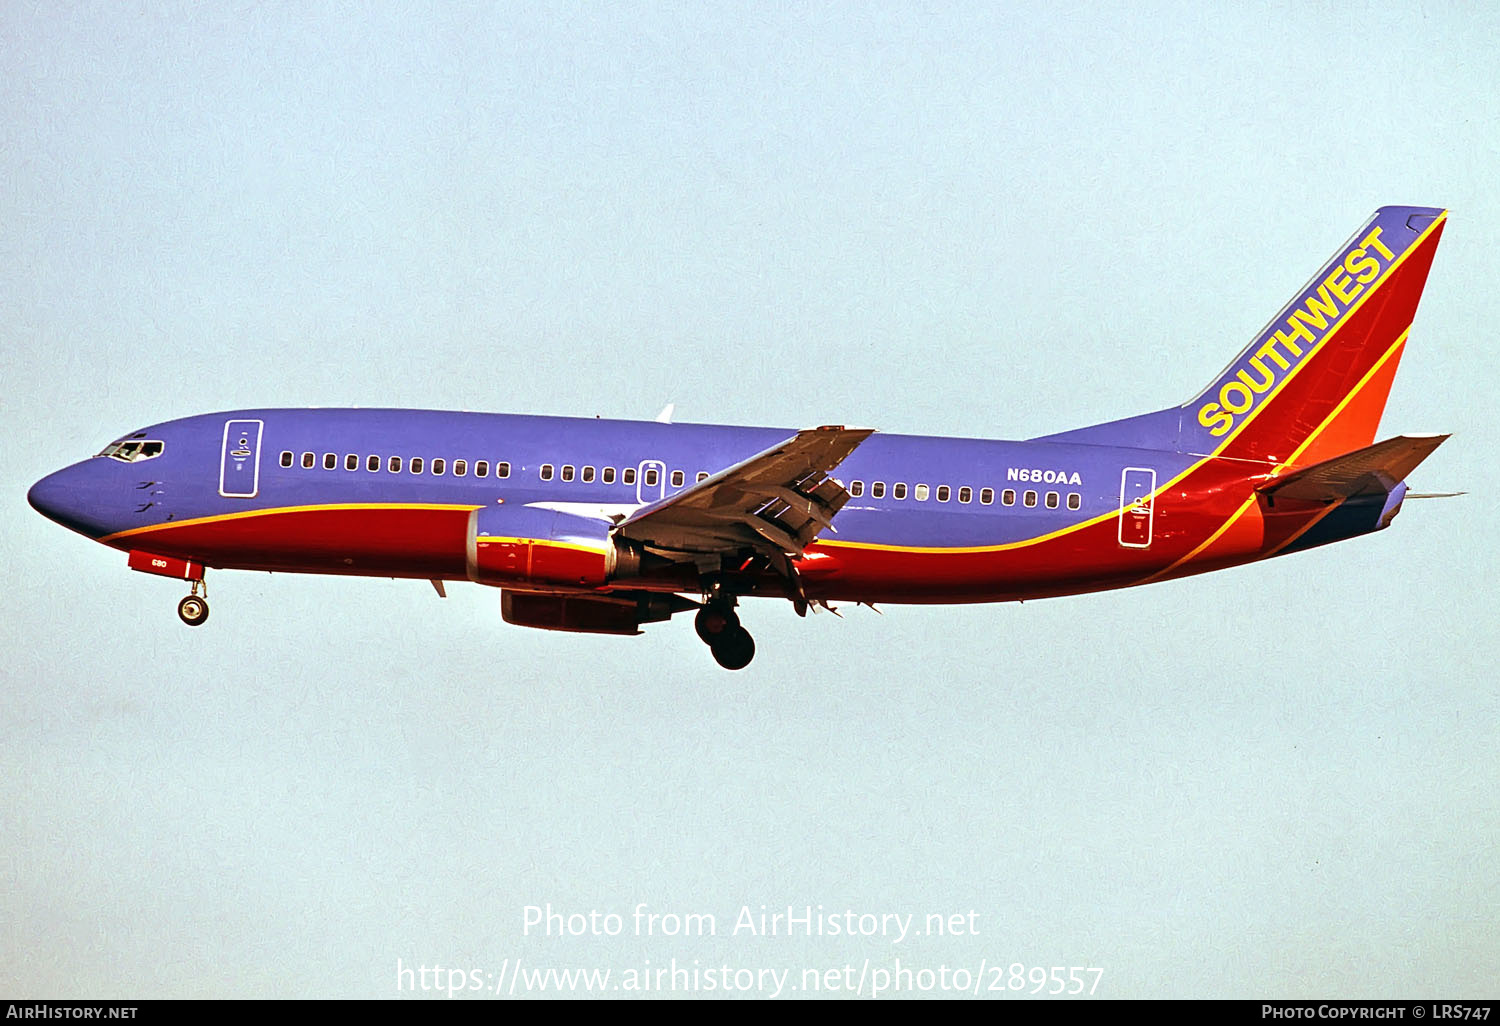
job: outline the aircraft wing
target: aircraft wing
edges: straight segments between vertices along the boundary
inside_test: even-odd
[[[1395,437],[1272,479],[1258,487],[1257,491],[1273,500],[1278,498],[1329,503],[1360,495],[1383,494],[1400,482],[1450,436],[1446,435],[1414,435]]]
[[[673,495],[644,506],[616,525],[615,534],[640,542],[656,552],[684,559],[752,548],[768,556],[776,565],[784,565],[787,556],[798,556],[822,530],[830,528],[833,517],[850,498],[843,485],[829,475],[873,430],[826,426],[802,431],[770,448]]]

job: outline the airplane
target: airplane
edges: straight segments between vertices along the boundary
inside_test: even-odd
[[[426,579],[446,598],[445,581],[498,586],[504,621],[539,629],[619,635],[692,611],[697,633],[726,670],[748,666],[756,648],[737,611],[742,597],[789,599],[798,615],[844,603],[975,603],[1036,599],[1141,585],[1240,565],[1378,531],[1390,525],[1408,495],[1407,476],[1449,436],[1417,433],[1373,441],[1448,212],[1440,208],[1389,206],[1378,209],[1219,375],[1187,402],[1141,415],[1020,441],[908,436],[836,425],[799,430],[671,423],[670,406],[656,422],[390,409],[250,409],[169,420],[119,437],[96,455],[42,478],[28,493],[32,507],[65,527],[127,554],[130,569],[190,582],[178,616],[193,627],[208,619],[206,569],[211,568]]]

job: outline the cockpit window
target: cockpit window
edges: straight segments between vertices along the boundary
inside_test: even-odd
[[[164,447],[164,442],[153,440],[131,439],[112,443],[96,455],[103,457],[107,457],[130,463],[151,459],[162,454]]]

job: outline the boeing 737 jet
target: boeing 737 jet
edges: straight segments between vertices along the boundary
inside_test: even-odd
[[[444,595],[444,581],[498,586],[505,621],[541,629],[623,635],[687,611],[719,665],[736,670],[751,662],[755,645],[738,617],[740,598],[767,595],[790,600],[798,614],[834,603],[965,603],[1021,600],[1127,587],[1216,570],[1378,531],[1390,525],[1407,495],[1406,477],[1447,435],[1374,437],[1446,219],[1442,208],[1385,207],[1378,210],[1218,376],[1187,402],[1133,417],[1022,441],[906,436],[840,426],[801,430],[387,409],[249,409],[170,420],[124,435],[97,454],[40,480],[28,493],[33,508],[74,531],[128,554],[129,568],[191,582],[177,610],[190,626],[207,620],[206,568],[427,579]]]

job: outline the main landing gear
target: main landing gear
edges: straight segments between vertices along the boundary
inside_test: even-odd
[[[209,615],[209,608],[206,598],[206,583],[200,579],[191,582],[191,591],[189,595],[181,600],[178,605],[178,615],[185,624],[196,627],[204,623]]]
[[[733,596],[717,592],[701,607],[695,617],[695,629],[699,636],[709,647],[716,661],[725,669],[734,670],[742,669],[750,663],[755,653],[754,641],[748,631],[743,628],[735,611]]]

